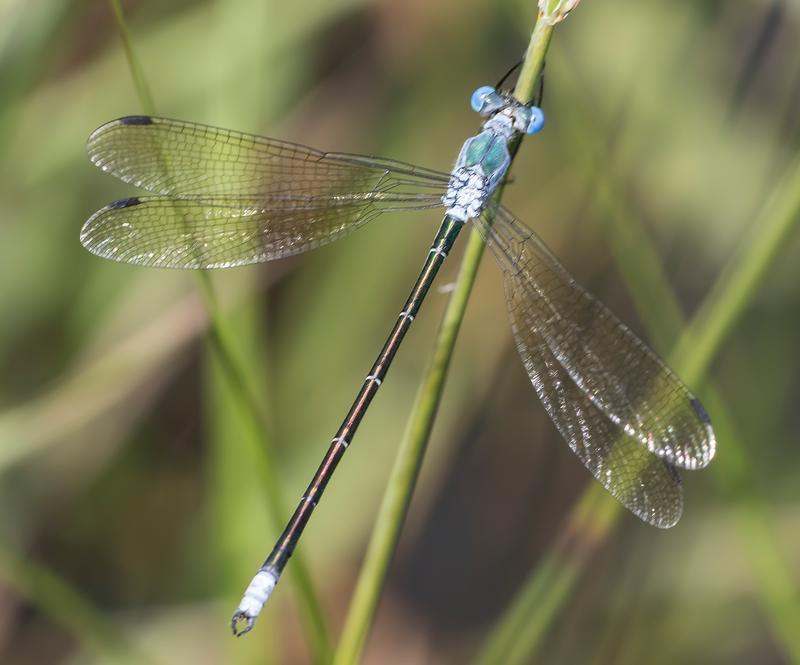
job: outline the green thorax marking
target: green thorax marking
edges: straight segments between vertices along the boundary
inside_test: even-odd
[[[484,171],[488,175],[493,173],[504,164],[508,157],[508,151],[504,141],[495,132],[489,131],[485,131],[470,140],[467,150],[465,167],[481,165]]]

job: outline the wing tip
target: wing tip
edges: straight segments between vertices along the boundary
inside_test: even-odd
[[[131,115],[122,117],[117,120],[118,123],[124,125],[150,125],[154,124],[154,120],[152,116],[146,115]]]
[[[155,124],[155,117],[147,115],[130,115],[106,122],[92,131],[87,140],[86,148],[92,162],[104,170],[101,158],[95,149],[97,145],[106,134],[121,126],[145,126]]]
[[[134,196],[114,201],[105,206],[104,210],[108,210],[121,209],[141,204],[142,202],[141,198]]]
[[[642,521],[657,528],[665,530],[676,526],[682,517],[684,506],[682,479],[677,468],[665,461],[660,459],[666,473],[666,477],[662,477],[661,486],[664,491],[660,494],[663,500],[653,500],[645,494],[642,500],[633,501],[629,495],[606,488],[621,504]],[[651,473],[650,478],[655,480]]]
[[[113,201],[91,215],[81,228],[79,239],[84,248],[93,255],[114,262],[151,268],[168,269],[186,269],[199,270],[232,268],[254,263],[261,263],[265,259],[259,255],[249,260],[215,260],[203,257],[196,247],[188,247],[168,246],[137,248],[133,239],[142,231],[142,227],[137,225],[136,217],[130,217],[125,213],[117,214],[117,211],[123,210],[143,204],[158,204],[165,201],[154,197],[134,197]],[[172,206],[176,203],[167,200]]]
[[[682,516],[682,507],[680,512],[673,516],[668,519],[658,521],[654,520],[644,520],[650,525],[659,529],[666,530],[673,528],[677,525],[680,520]]]
[[[682,479],[676,467],[661,459],[670,480],[669,484],[673,486],[675,490],[671,501],[659,507],[654,505],[646,509],[639,507],[634,508],[626,505],[634,514],[645,522],[657,528],[665,530],[675,527],[682,517],[684,506]]]
[[[695,412],[703,423],[707,425],[711,426],[711,420],[709,415],[700,401],[696,397],[692,396],[689,400],[690,404]]]
[[[141,204],[143,200],[138,197],[129,197],[111,202],[90,216],[83,226],[80,233],[80,242],[91,253],[106,259],[119,260],[116,256],[116,249],[109,246],[110,237],[104,231],[106,214],[110,211],[127,208]]]
[[[716,438],[711,421],[711,419],[703,404],[695,397],[691,395],[689,399],[690,405],[705,429],[707,445],[701,458],[695,468],[700,469],[708,465],[714,457],[716,452]]]

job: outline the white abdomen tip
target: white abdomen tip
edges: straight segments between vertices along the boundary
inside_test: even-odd
[[[255,576],[247,588],[236,611],[247,617],[253,618],[257,617],[275,587],[277,580],[277,576],[270,571],[261,570]]]

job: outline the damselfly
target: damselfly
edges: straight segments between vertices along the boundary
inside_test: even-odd
[[[98,167],[155,195],[118,200],[94,214],[83,227],[80,240],[92,253],[113,260],[153,267],[203,269],[231,267],[287,257],[338,239],[385,212],[445,206],[445,215],[418,278],[388,338],[284,532],[247,589],[231,621],[235,635],[249,631],[278,580],[322,494],[384,378],[437,273],[466,221],[475,224],[504,274],[507,301],[514,339],[534,388],[553,423],[580,460],[614,497],[645,522],[664,528],[674,525],[682,514],[682,490],[677,468],[693,470],[706,466],[715,454],[715,438],[707,413],[674,373],[604,306],[577,284],[536,235],[491,198],[510,165],[509,143],[523,133],[536,134],[543,126],[543,114],[537,106],[525,105],[492,87],[481,87],[472,95],[472,108],[486,118],[479,133],[465,142],[450,174],[401,162],[351,154],[322,152],[293,143],[185,122],[147,116],[129,116],[102,125],[88,138],[88,154]]]

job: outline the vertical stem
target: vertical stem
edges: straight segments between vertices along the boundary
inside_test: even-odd
[[[473,227],[461,265],[455,288],[451,296],[436,340],[432,357],[420,388],[384,494],[334,660],[334,665],[354,665],[359,661],[371,626],[393,554],[396,549],[440,402],[447,372],[459,331],[485,246],[478,232]],[[538,20],[535,24],[514,94],[522,103],[529,103],[534,97],[554,25]],[[501,196],[502,186],[495,196]]]
[[[551,40],[554,24],[540,19],[535,24],[514,92],[517,99],[524,104],[530,103],[533,99],[536,92],[538,82],[544,68],[545,58]]]

